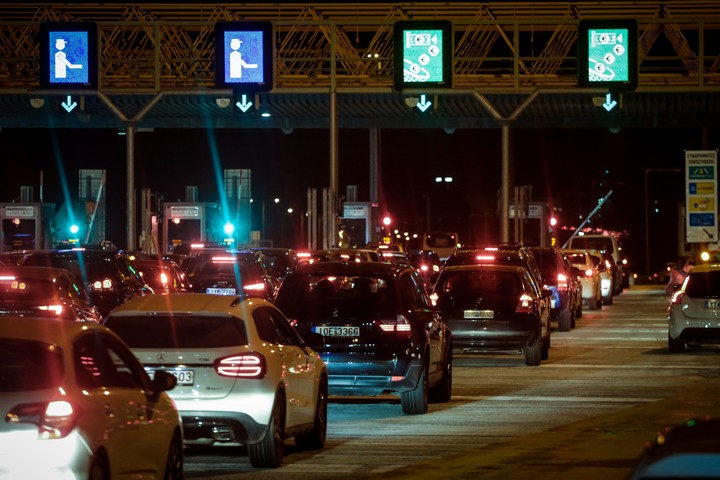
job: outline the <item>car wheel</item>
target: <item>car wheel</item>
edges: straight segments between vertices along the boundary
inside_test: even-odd
[[[401,404],[403,413],[408,414],[423,414],[427,412],[428,406],[428,389],[427,366],[424,366],[422,370],[415,389],[401,393]]]
[[[603,297],[603,299],[602,303],[605,305],[612,305],[613,303],[613,296],[611,295],[606,296],[608,297]]]
[[[681,353],[685,351],[685,342],[680,339],[674,339],[668,335],[668,348],[670,353]]]
[[[90,466],[89,473],[89,480],[110,480],[110,474],[108,462],[106,455],[102,452],[100,452],[93,456]]]
[[[558,319],[558,327],[560,331],[565,332],[569,331],[571,327],[571,321],[569,308],[559,312]]]
[[[436,385],[428,390],[429,396],[429,401],[433,403],[446,403],[450,401],[452,393],[452,346],[448,346],[448,351],[446,360],[443,369],[443,373],[441,381]]]
[[[575,318],[577,319],[582,318],[583,311],[582,306],[582,301],[579,301],[578,304],[575,314]]]
[[[183,446],[181,438],[179,434],[175,434],[170,444],[165,469],[164,480],[183,480]]]
[[[539,366],[541,362],[541,347],[539,336],[531,345],[525,347],[524,351],[525,361],[526,365],[531,366]]]
[[[284,453],[284,425],[285,421],[284,408],[284,403],[282,395],[278,394],[275,400],[270,418],[269,425],[264,437],[260,442],[248,444],[247,447],[250,461],[252,466],[256,468],[277,468],[282,464]]]
[[[317,450],[323,448],[326,440],[327,426],[327,411],[328,405],[327,386],[327,382],[324,378],[319,387],[315,415],[312,431],[300,434],[295,436],[295,442],[298,447],[304,450]]]
[[[549,357],[549,352],[551,345],[551,337],[548,331],[548,335],[546,341],[542,344],[541,353],[541,360],[547,360]]]

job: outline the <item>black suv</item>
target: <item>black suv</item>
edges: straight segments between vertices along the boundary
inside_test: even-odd
[[[387,393],[400,395],[403,412],[407,414],[424,414],[430,402],[446,402],[450,400],[452,385],[452,348],[451,333],[439,313],[433,309],[423,281],[411,265],[402,263],[329,261],[300,265],[286,277],[278,293],[276,304],[296,327],[298,331],[323,358],[329,369],[329,394],[371,396]],[[323,338],[322,342],[313,345],[314,338]]]
[[[103,317],[109,313],[112,309],[135,296],[153,293],[152,289],[146,285],[138,273],[132,266],[127,258],[119,252],[100,249],[78,248],[34,252],[24,258],[22,266],[40,266],[66,269],[83,282],[88,292],[91,302]]]
[[[575,310],[571,304],[571,294],[569,290],[569,281],[572,273],[566,270],[566,264],[560,250],[552,247],[530,247],[530,250],[534,255],[539,265],[543,281],[552,292],[550,299],[551,305],[551,320],[558,321],[558,327],[560,331],[568,331],[575,326]]]

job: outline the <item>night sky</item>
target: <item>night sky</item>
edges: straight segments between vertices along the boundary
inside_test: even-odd
[[[561,223],[576,226],[610,187],[615,192],[594,225],[629,232],[628,254],[645,259],[644,181],[646,169],[684,168],[684,151],[719,147],[719,130],[677,129],[624,129],[615,134],[605,129],[575,129],[553,130],[510,130],[514,185],[532,185],[532,201],[546,201],[559,209]],[[389,213],[401,230],[423,231],[426,204],[422,195],[430,195],[432,227],[458,231],[466,241],[477,243],[498,241],[499,231],[496,215],[497,194],[501,181],[501,133],[499,129],[456,130],[452,135],[440,130],[381,130],[380,135],[380,209]],[[212,154],[216,150],[221,168],[251,168],[253,197],[257,200],[281,197],[283,205],[303,210],[308,187],[326,187],[329,182],[329,131],[297,129],[289,135],[276,130],[167,130],[137,133],[136,138],[136,187],[157,190],[167,201],[184,201],[185,186],[198,186],[200,201],[218,201]],[[44,201],[63,204],[62,175],[66,177],[70,195],[77,196],[78,169],[106,169],[108,177],[108,237],[121,247],[125,242],[126,139],[114,130],[82,130],[4,129],[0,133],[0,154],[7,173],[1,179],[2,202],[11,202],[20,195],[20,185],[33,185],[37,202],[41,169],[44,173]],[[676,224],[678,202],[684,202],[684,177],[656,172],[649,174],[649,202],[661,212],[650,216],[653,255],[660,264],[674,259],[678,232],[666,232]],[[358,185],[358,201],[369,201],[369,134],[368,130],[340,130],[339,153],[340,194],[344,194],[347,185]],[[453,176],[453,184],[437,185],[435,176]]]

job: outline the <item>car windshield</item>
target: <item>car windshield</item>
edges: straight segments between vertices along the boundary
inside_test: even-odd
[[[720,297],[720,270],[715,271],[701,272],[693,272],[691,271],[685,291],[688,296],[692,298],[716,298]]]
[[[31,301],[40,301],[54,297],[56,285],[52,281],[41,279],[31,279],[13,276],[0,277],[0,302],[5,303],[10,303]]]
[[[571,245],[573,249],[582,249],[600,251],[604,251],[613,255],[614,251],[611,237],[573,237]]]
[[[283,285],[282,294],[276,302],[277,306],[291,318],[323,317],[330,316],[348,318],[370,318],[393,317],[396,313],[394,292],[392,286],[392,279],[382,276],[370,276],[299,275],[286,278],[287,285]]]
[[[247,334],[244,323],[235,317],[225,316],[212,316],[187,314],[179,315],[160,314],[149,316],[145,315],[129,316],[109,316],[104,324],[116,333],[132,348],[161,349],[210,348],[221,348],[235,346],[247,345],[248,341]]]
[[[55,345],[51,345],[43,342],[28,340],[5,338],[0,338],[0,392],[16,392],[54,388],[59,387],[64,373],[61,349]]]

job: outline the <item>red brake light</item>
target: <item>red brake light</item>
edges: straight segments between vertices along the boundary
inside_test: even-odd
[[[558,274],[558,287],[568,288],[567,287],[567,276],[563,274]]]
[[[495,257],[494,255],[477,255],[476,258],[476,260],[481,261],[492,261],[496,258]]]
[[[67,436],[74,428],[76,424],[76,413],[72,404],[64,400],[58,400],[49,402],[23,404],[15,406],[6,416],[6,421],[10,423],[30,423],[38,426],[38,439],[43,440],[59,439]]]
[[[249,353],[234,355],[217,359],[214,362],[214,367],[216,371],[220,376],[240,378],[257,379],[263,379],[266,373],[266,362],[264,356],[259,353],[251,352]]]
[[[523,293],[520,297],[516,309],[516,313],[532,313],[534,309],[535,303],[534,299],[530,295]]]
[[[395,333],[402,336],[409,336],[411,331],[411,327],[408,318],[399,313],[396,320],[377,320],[376,323],[382,331],[389,333]]]
[[[254,291],[256,292],[265,290],[265,284],[263,283],[255,283],[251,284],[248,284],[243,286],[243,290],[250,291]]]
[[[63,306],[61,305],[44,305],[40,306],[34,307],[42,311],[48,311],[53,312],[58,316],[62,315],[63,311]]]

